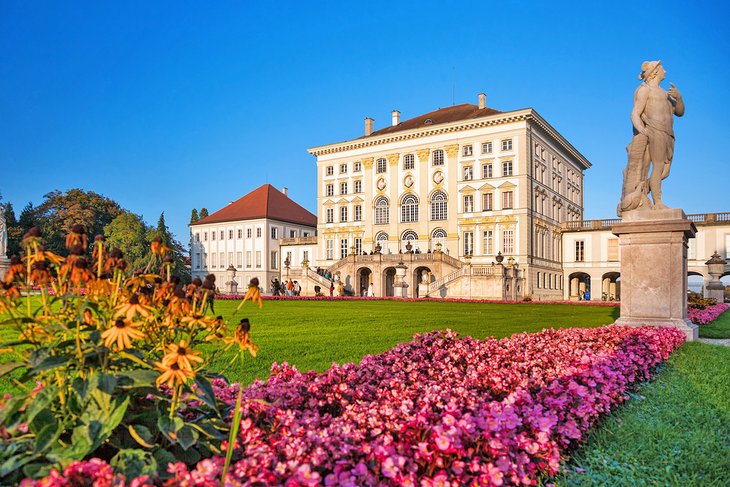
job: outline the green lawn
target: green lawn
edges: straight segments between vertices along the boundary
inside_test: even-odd
[[[699,336],[703,338],[712,338],[716,339],[723,338],[730,338],[730,309],[719,316],[716,320],[709,324],[699,326]]]
[[[585,444],[577,451],[566,467],[567,471],[551,482],[561,486],[606,485],[617,486],[653,486],[657,485],[698,486],[730,486],[730,365],[730,347],[695,343],[686,344],[672,356],[656,379],[642,386],[629,402],[609,416],[600,427],[592,429]]]

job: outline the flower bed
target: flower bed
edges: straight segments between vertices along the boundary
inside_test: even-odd
[[[703,309],[701,309],[690,307],[688,309],[688,317],[693,323],[701,325],[708,324],[716,319],[728,309],[728,304],[722,303],[707,306]]]
[[[649,378],[656,366],[684,341],[684,333],[672,328],[606,326],[594,329],[547,330],[533,334],[519,334],[502,340],[461,338],[450,332],[435,332],[415,336],[414,340],[377,355],[365,357],[360,364],[335,365],[324,373],[301,373],[287,364],[273,365],[270,379],[244,389],[241,426],[228,479],[230,485],[259,483],[263,485],[473,485],[534,484],[539,476],[555,474],[564,451],[579,442],[586,430],[613,407],[627,399],[629,387]],[[224,459],[215,455],[190,469],[182,463],[170,465],[168,485],[219,485]],[[98,485],[109,485],[116,477],[105,463],[93,460],[71,464],[62,475],[56,472],[40,482],[27,481],[22,485],[77,485],[65,482],[70,479],[103,480]],[[216,396],[233,405],[239,389],[218,380],[214,384]],[[128,485],[146,485],[146,478],[137,478]]]
[[[620,302],[614,301],[534,301],[510,300],[469,299],[461,298],[412,298],[388,297],[335,296],[282,296],[262,295],[262,300],[279,301],[297,300],[304,301],[391,301],[414,302],[441,302],[464,303],[514,304],[562,304],[592,306],[619,306]],[[231,294],[218,294],[214,297],[218,300],[242,300],[245,295]]]

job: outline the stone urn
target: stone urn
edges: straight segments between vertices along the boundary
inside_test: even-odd
[[[498,264],[502,264],[504,257],[501,252],[502,251],[499,251],[495,258],[495,260],[497,263]]]
[[[714,299],[719,303],[724,302],[724,293],[725,287],[719,277],[723,274],[726,262],[719,254],[716,249],[714,253],[711,257],[705,264],[707,265],[709,274],[712,277],[706,287],[707,291],[707,297]]]

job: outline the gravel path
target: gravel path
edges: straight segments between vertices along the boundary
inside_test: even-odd
[[[706,343],[716,345],[730,346],[730,339],[717,339],[703,338],[699,338],[698,341],[702,343]]]

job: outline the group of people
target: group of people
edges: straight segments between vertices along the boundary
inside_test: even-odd
[[[274,278],[271,282],[271,292],[273,296],[299,296],[301,292],[301,285],[296,280],[289,279],[285,282],[280,282],[278,278]]]

